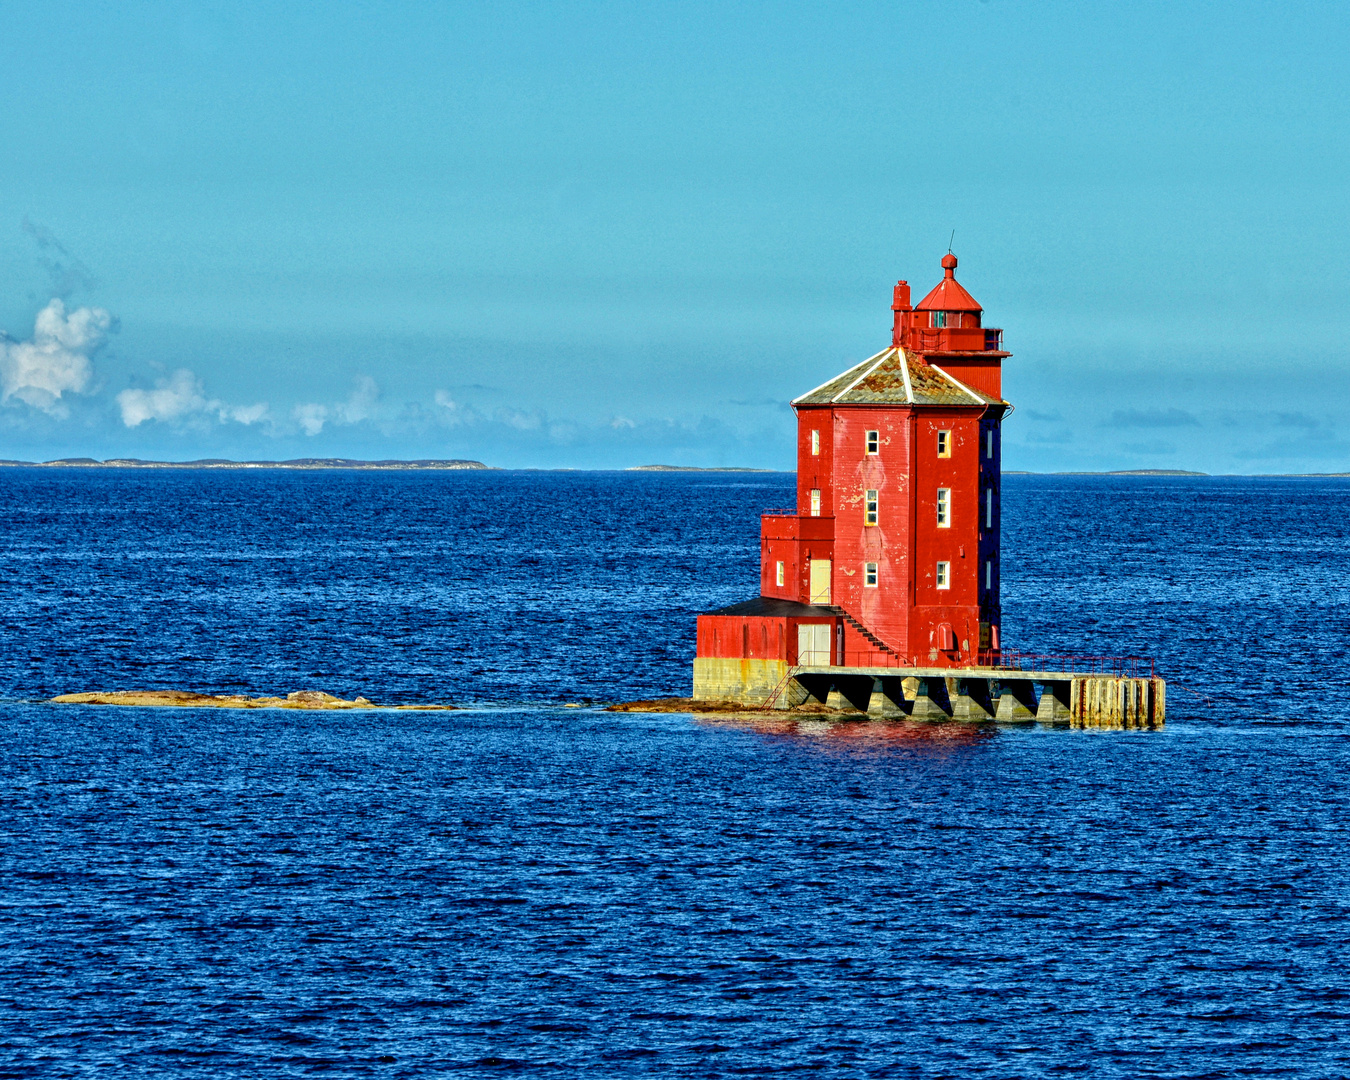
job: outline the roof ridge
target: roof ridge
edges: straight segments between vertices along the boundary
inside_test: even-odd
[[[860,383],[887,359],[890,353],[898,350],[894,345],[877,354],[876,363],[866,370],[851,383],[837,394],[832,397],[831,401],[836,402]]]
[[[942,368],[936,364],[930,362],[928,366],[939,372],[942,376],[954,384],[973,398],[980,404],[989,404],[994,403],[994,399],[975,391],[965,384],[953,377]]]
[[[880,353],[876,354],[852,366],[840,375],[835,376],[809,391],[792,399],[791,404],[795,404],[810,396],[819,392],[857,368],[865,365],[876,359],[885,352],[889,351],[889,347]]]
[[[912,405],[915,403],[912,383],[909,370],[910,359],[910,354],[901,347],[899,350],[902,356],[903,361],[901,368],[906,397],[906,403]]]

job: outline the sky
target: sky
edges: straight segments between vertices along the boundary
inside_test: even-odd
[[[0,458],[471,458],[502,467],[617,468],[653,463],[792,469],[794,420],[788,401],[889,344],[891,286],[904,277],[920,296],[939,280],[949,241],[961,264],[956,274],[1006,336],[1004,468],[1040,471],[1175,468],[1225,473],[1350,471],[1350,173],[1350,15],[1337,3],[1035,3],[994,0],[869,4],[606,3],[120,3],[2,3],[7,52],[0,86]]]

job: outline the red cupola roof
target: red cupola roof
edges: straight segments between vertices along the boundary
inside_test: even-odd
[[[981,305],[954,279],[954,271],[958,263],[957,258],[950,252],[943,257],[941,264],[944,269],[944,279],[916,306],[915,310],[922,311],[970,312],[982,312]]]

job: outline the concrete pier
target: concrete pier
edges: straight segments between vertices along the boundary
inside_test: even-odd
[[[698,699],[730,699],[744,702],[747,706],[786,709],[813,703],[878,718],[909,718],[914,720],[1015,723],[1036,723],[1077,728],[1129,729],[1162,727],[1165,721],[1165,681],[1159,678],[1127,678],[1078,672],[1026,671],[992,668],[886,668],[819,666],[790,667],[783,662],[759,661],[753,675],[726,665],[702,672],[696,659],[694,696]]]

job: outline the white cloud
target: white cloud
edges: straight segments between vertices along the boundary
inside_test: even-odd
[[[476,417],[472,410],[466,409],[454,400],[448,391],[439,389],[435,392],[434,399],[435,403],[443,412],[438,414],[439,422],[454,427],[473,421]]]
[[[540,429],[543,425],[542,414],[537,411],[528,413],[520,410],[510,409],[499,409],[496,413],[496,419],[520,431],[530,431]]]
[[[53,415],[65,415],[66,409],[61,400],[63,393],[83,393],[93,377],[92,355],[103,345],[114,326],[113,317],[105,309],[82,307],[68,313],[62,300],[54,298],[37,314],[32,341],[17,342],[7,338],[0,340],[0,400],[16,399]]]
[[[341,424],[354,424],[377,417],[380,392],[376,381],[368,376],[359,376],[356,381],[356,387],[346,401],[330,405],[315,403],[299,404],[292,409],[292,416],[299,424],[306,435],[314,436],[320,433],[329,421]]]
[[[329,416],[329,409],[322,404],[311,404],[296,405],[292,411],[293,417],[298,421],[305,434],[312,436],[319,434],[322,430]]]
[[[367,376],[361,376],[356,380],[357,386],[346,402],[334,407],[334,415],[340,422],[350,424],[371,418],[375,415],[377,403],[380,395],[378,387],[374,379]]]
[[[190,417],[214,413],[222,423],[232,421],[248,425],[267,419],[269,408],[266,403],[244,406],[228,406],[216,399],[207,399],[200,380],[188,369],[179,369],[166,379],[159,380],[154,389],[127,389],[115,396],[125,427],[135,427],[147,421],[180,422]]]
[[[248,406],[240,406],[221,409],[221,420],[232,420],[247,426],[267,420],[269,413],[269,405],[264,402]]]
[[[122,416],[123,423],[129,428],[150,420],[167,421],[177,420],[189,414],[204,411],[210,404],[203,394],[200,381],[187,369],[179,369],[167,380],[161,380],[153,390],[130,389],[120,392],[116,397]]]

